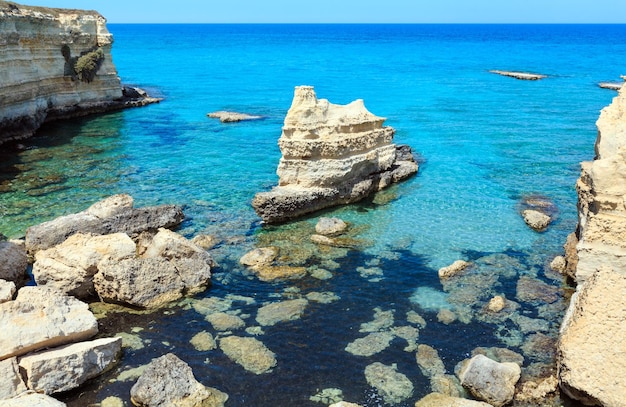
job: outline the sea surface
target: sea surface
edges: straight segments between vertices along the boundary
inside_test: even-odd
[[[385,405],[384,392],[365,377],[365,367],[377,362],[394,367],[411,381],[414,390],[388,404],[410,406],[433,389],[430,379],[416,363],[416,344],[429,345],[438,351],[448,374],[478,347],[507,348],[522,355],[525,379],[553,374],[554,342],[571,287],[547,266],[577,224],[575,184],[582,161],[593,159],[597,115],[617,93],[597,87],[600,81],[618,81],[625,73],[626,25],[128,25],[108,24],[114,37],[113,58],[123,83],[140,86],[165,99],[156,105],[47,125],[21,146],[2,146],[0,152],[0,234],[19,239],[30,225],[82,210],[110,194],[129,193],[137,206],[173,203],[183,205],[186,218],[179,232],[190,238],[200,234],[216,235],[222,242],[211,251],[218,262],[211,289],[166,309],[147,314],[110,311],[101,323],[102,336],[125,332],[127,346],[118,366],[80,391],[62,396],[71,406],[95,405],[107,397],[119,397],[130,407],[129,392],[136,378],[124,374],[170,351],[189,364],[200,382],[229,394],[228,406],[321,406],[329,404],[309,399],[324,389],[341,389],[344,399],[367,406]],[[396,129],[395,142],[411,145],[420,162],[420,174],[365,201],[322,213],[349,221],[351,246],[339,249],[319,248],[309,241],[319,214],[282,226],[265,227],[249,205],[255,193],[275,186],[282,123],[297,85],[313,85],[318,96],[340,105],[362,98],[367,108]],[[273,371],[257,375],[248,371],[217,349],[199,351],[190,339],[203,330],[217,339],[232,335],[256,338],[277,356]],[[264,282],[237,262],[250,249],[271,245],[279,247],[283,264],[305,267],[308,275],[291,281]],[[268,303],[307,297],[308,305],[296,319],[258,328],[257,310]],[[550,201],[554,220],[546,232],[536,233],[525,224],[520,214],[531,198]],[[354,355],[345,348],[375,331],[394,338],[385,349],[370,356]],[[204,318],[216,309],[242,318],[246,325],[231,332],[219,332]],[[205,115],[216,110],[229,110],[262,116],[262,120],[224,124]],[[436,271],[460,258],[475,264],[458,278],[442,283]],[[505,318],[494,317],[483,309],[495,294],[511,301]],[[492,74],[491,69],[532,72],[548,75],[541,81],[523,81]]]

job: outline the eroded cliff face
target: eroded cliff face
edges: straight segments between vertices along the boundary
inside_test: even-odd
[[[579,198],[579,221],[576,238],[568,239],[569,252],[568,259],[570,276],[576,280],[577,288],[561,328],[558,353],[559,377],[562,389],[571,396],[587,405],[626,406],[626,139],[626,88],[622,87],[618,95],[609,106],[603,109],[597,122],[598,134],[595,147],[596,155],[594,161],[582,163],[581,176],[577,183]]]
[[[257,194],[251,204],[265,222],[272,223],[285,221],[326,207],[358,201],[368,195],[416,173],[418,169],[408,146],[399,147],[393,144],[394,128],[382,126],[385,119],[374,115],[366,109],[362,100],[357,100],[347,105],[335,105],[324,99],[318,99],[312,86],[300,86],[295,89],[294,99],[285,119],[282,133],[278,142],[282,155],[277,171],[280,184],[271,191]]]
[[[111,55],[112,35],[107,31],[105,18],[95,11],[88,11],[25,6],[10,2],[0,1],[0,142],[28,137],[46,120],[76,116],[106,110],[112,102],[122,98],[122,88]]]

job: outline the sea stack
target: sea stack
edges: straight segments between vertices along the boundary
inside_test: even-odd
[[[335,105],[324,99],[318,99],[312,86],[297,86],[295,92],[293,102],[285,118],[281,136],[278,142],[282,154],[277,171],[279,178],[279,185],[268,192],[257,193],[251,204],[265,223],[280,223],[327,207],[355,202],[396,182],[406,179],[417,172],[418,166],[413,157],[410,147],[393,145],[392,141],[395,131],[392,127],[383,127],[384,118],[373,115],[365,107],[363,101],[359,99],[347,105]]]
[[[31,136],[44,121],[67,118],[143,104],[133,102],[144,97],[136,98],[124,91],[111,57],[112,35],[107,31],[105,18],[96,11],[90,11],[27,6],[0,0],[0,144],[10,140],[22,139]]]
[[[568,245],[572,247],[577,239],[576,250],[568,250],[567,272],[578,284],[561,328],[558,350],[559,381],[565,393],[586,405],[623,406],[626,396],[626,306],[626,243],[624,237],[626,223],[626,89],[622,88],[609,107],[603,109],[597,122],[598,134],[595,146],[596,158],[592,161],[582,163],[581,177],[577,182],[579,217],[578,227],[575,236],[568,238]]]

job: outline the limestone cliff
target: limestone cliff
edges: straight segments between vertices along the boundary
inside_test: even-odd
[[[384,118],[378,117],[367,111],[361,99],[344,106],[333,104],[324,99],[317,99],[314,89],[309,86],[296,87],[293,102],[286,116],[282,133],[278,143],[282,154],[278,168],[279,185],[270,191],[257,194],[251,204],[264,221],[271,223],[285,221],[326,207],[358,201],[368,195],[416,173],[418,168],[408,146],[399,147],[391,143],[395,129],[383,126]]]
[[[603,109],[597,122],[598,134],[595,146],[596,156],[593,161],[582,163],[581,176],[577,183],[579,199],[579,222],[575,237],[568,239],[568,272],[576,281],[578,285],[561,328],[559,344],[559,374],[562,388],[566,393],[588,405],[626,406],[626,282],[626,88],[622,87],[619,93],[610,106]],[[576,250],[570,250],[575,243]]]
[[[130,103],[123,96],[122,87],[111,57],[112,35],[107,31],[105,18],[95,11],[72,10],[25,6],[10,2],[0,1],[0,142],[28,137],[45,121],[78,116],[123,107]]]

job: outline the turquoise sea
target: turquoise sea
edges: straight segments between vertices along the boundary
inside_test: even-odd
[[[123,332],[136,334],[144,347],[126,348],[120,365],[79,392],[65,395],[68,405],[85,406],[115,395],[126,401],[134,380],[116,380],[119,374],[170,351],[191,365],[198,380],[231,395],[226,406],[325,406],[309,398],[323,389],[340,388],[345,399],[367,406],[384,405],[383,397],[365,378],[364,368],[375,362],[393,365],[414,384],[412,395],[396,405],[410,405],[431,391],[431,382],[416,364],[415,351],[397,333],[386,349],[369,357],[346,352],[346,345],[369,334],[361,325],[373,321],[377,309],[388,317],[377,330],[396,333],[399,327],[419,328],[417,343],[437,348],[448,374],[478,346],[507,348],[524,355],[525,378],[546,376],[553,368],[551,351],[571,286],[547,267],[577,223],[575,184],[581,161],[593,159],[597,117],[616,92],[597,87],[600,81],[620,81],[626,53],[626,25],[108,25],[114,37],[113,58],[123,83],[141,86],[164,101],[147,107],[47,125],[21,146],[0,146],[0,234],[20,238],[30,225],[84,209],[101,198],[118,192],[133,195],[137,206],[170,203],[182,204],[187,217],[179,232],[189,237],[200,233],[217,235],[222,243],[211,251],[220,265],[213,277],[213,287],[195,298],[148,315],[113,313],[101,322],[103,336]],[[277,227],[263,226],[249,204],[255,193],[275,186],[281,127],[296,85],[314,85],[318,97],[342,104],[361,98],[368,109],[396,129],[395,142],[409,144],[420,157],[419,175],[366,201],[323,213],[349,221],[356,247],[323,251],[308,242],[319,215]],[[257,309],[270,302],[305,297],[313,293],[332,293],[338,298],[327,304],[311,299],[301,318],[262,328],[263,333],[240,329],[232,334],[257,338],[277,355],[274,371],[256,376],[229,359],[219,348],[200,352],[189,342],[200,330],[224,338],[205,318],[198,303],[207,298],[219,299],[228,313],[243,317],[247,328],[254,327]],[[237,264],[239,257],[253,247],[279,245],[285,264],[306,267],[309,274],[299,280],[265,283]],[[536,196],[555,203],[554,221],[545,233],[529,230],[520,215],[525,199]],[[483,307],[497,293],[518,304],[510,319],[498,320],[484,316]],[[461,278],[442,285],[436,271],[458,259],[472,260],[476,265]],[[225,125],[205,115],[215,110],[230,110],[263,116],[262,120]],[[549,76],[541,81],[523,81],[488,73],[493,69],[533,72]],[[543,294],[520,294],[520,282],[532,280]],[[447,325],[437,317],[444,308],[458,317]],[[406,314],[412,311],[426,319],[425,328]]]

